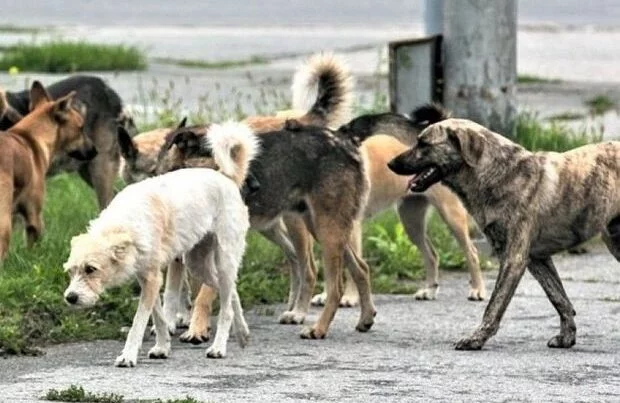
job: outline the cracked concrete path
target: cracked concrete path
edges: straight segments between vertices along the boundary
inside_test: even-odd
[[[546,341],[558,331],[559,319],[542,290],[529,274],[524,277],[496,336],[479,352],[458,352],[453,349],[453,343],[476,327],[486,304],[466,301],[467,278],[465,273],[443,273],[439,300],[430,302],[414,301],[411,296],[376,296],[377,322],[368,334],[354,332],[358,309],[340,309],[327,338],[320,341],[300,340],[298,326],[278,325],[276,319],[283,306],[275,306],[275,316],[257,314],[271,310],[259,309],[246,313],[252,333],[250,345],[242,351],[231,338],[228,357],[222,360],[209,360],[204,357],[205,346],[192,346],[175,343],[169,360],[149,360],[144,356],[153,341],[146,341],[137,367],[132,369],[113,368],[113,361],[123,347],[119,340],[51,346],[44,357],[10,357],[0,361],[0,402],[36,402],[49,388],[65,388],[74,383],[92,392],[112,392],[124,395],[126,399],[180,398],[189,395],[200,400],[221,402],[366,401],[616,401],[620,399],[619,353],[620,349],[620,266],[604,249],[597,248],[589,254],[581,256],[558,256],[555,261],[577,313],[578,338],[576,346],[569,350],[554,350],[546,347]],[[495,272],[487,272],[488,290],[492,289]],[[309,319],[316,320],[319,309],[313,309]]]

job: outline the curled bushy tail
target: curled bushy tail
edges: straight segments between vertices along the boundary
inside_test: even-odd
[[[351,119],[353,80],[350,71],[343,60],[331,53],[319,53],[312,56],[298,69],[293,78],[292,89],[294,110],[306,110],[309,102],[314,98],[314,102],[305,116],[311,124],[324,127],[337,128]]]
[[[242,186],[248,173],[250,162],[255,158],[258,153],[260,148],[259,139],[250,128],[247,124],[230,121],[222,124],[212,124],[209,128],[206,136],[203,137],[203,145],[212,150],[213,157],[216,163],[219,167],[220,172],[232,179],[240,187]]]
[[[438,103],[430,103],[421,106],[413,110],[410,115],[410,118],[414,125],[418,130],[422,130],[430,125],[449,118],[451,117],[451,113]]]

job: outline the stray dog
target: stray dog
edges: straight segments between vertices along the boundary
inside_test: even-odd
[[[368,179],[358,145],[350,139],[337,136],[328,129],[312,126],[304,126],[293,120],[286,122],[283,130],[261,134],[261,151],[252,163],[250,172],[260,185],[260,189],[249,193],[245,200],[249,209],[251,227],[265,233],[273,230],[284,216],[301,218],[307,229],[322,247],[327,291],[327,301],[318,321],[314,326],[303,328],[301,338],[316,339],[324,338],[338,307],[342,294],[342,265],[347,266],[359,290],[361,313],[356,329],[362,332],[368,331],[373,325],[376,312],[370,290],[368,265],[356,254],[351,244],[351,236],[355,222],[359,219],[367,199]],[[213,152],[197,139],[210,136],[210,128],[184,128],[170,134],[162,150],[161,161],[158,171],[162,173],[190,166],[199,166],[217,169],[219,164],[212,157]],[[310,273],[307,279],[309,291],[313,289],[316,273]]]
[[[420,194],[409,194],[407,187],[407,178],[395,174],[388,168],[387,163],[416,143],[418,133],[430,124],[448,118],[447,112],[435,105],[425,105],[413,111],[410,118],[399,114],[387,113],[363,115],[354,119],[338,129],[337,134],[350,137],[360,142],[371,184],[368,202],[364,211],[364,217],[369,218],[386,209],[396,205],[400,219],[410,240],[422,253],[426,270],[426,285],[413,296],[418,300],[435,300],[439,287],[438,257],[427,234],[426,219],[428,207],[434,206],[463,249],[470,274],[470,286],[467,298],[474,301],[484,300],[486,296],[485,284],[480,268],[477,250],[469,235],[468,213],[456,195],[445,186],[439,183]],[[352,306],[357,304],[358,296],[357,290],[347,274],[346,284],[341,306]],[[362,255],[361,225],[356,225],[353,236],[357,254]],[[315,296],[311,302],[316,305],[322,305],[325,297],[324,293]]]
[[[257,116],[249,117],[244,121],[258,134],[281,129],[287,119],[293,117],[304,123],[321,126],[338,127],[350,120],[353,80],[348,69],[343,61],[331,54],[318,54],[312,56],[295,73],[292,86],[293,97],[300,102],[311,97],[315,102],[304,112],[299,111],[273,116]],[[283,251],[291,267],[291,277],[288,308],[280,317],[280,323],[303,323],[310,304],[313,289],[307,286],[300,292],[302,284],[314,284],[317,270],[311,252],[312,242],[302,218],[296,215],[284,215],[281,219],[269,226],[251,227],[260,231],[265,237],[279,246]],[[121,173],[124,179],[130,183],[154,175],[158,161],[159,153],[166,140],[166,135],[171,131],[167,129],[159,129],[134,136],[119,133],[119,141],[124,162]],[[181,336],[182,341],[198,343],[209,339],[209,313],[216,294],[207,287],[203,287],[195,300],[190,329]],[[193,136],[201,137],[209,129],[205,126],[186,128],[184,120],[169,137],[182,136],[185,130],[188,134],[187,142],[192,140]],[[177,261],[167,275],[166,282],[166,292],[170,291],[168,284],[174,289],[180,287],[182,267]],[[185,166],[200,166],[199,159],[186,158]],[[312,98],[313,87],[317,87],[316,96]],[[164,297],[164,307],[168,306],[165,292]],[[245,184],[250,185],[252,174]],[[196,146],[200,143],[196,141],[192,146]]]
[[[138,309],[122,353],[114,363],[119,367],[135,366],[149,316],[152,314],[156,332],[156,345],[148,352],[149,358],[167,358],[170,351],[170,335],[160,302],[161,269],[178,256],[182,256],[190,272],[203,282],[219,289],[221,304],[217,332],[213,345],[206,350],[208,358],[223,358],[226,354],[226,346],[231,324],[241,346],[246,345],[249,332],[236,289],[237,274],[245,247],[245,236],[249,226],[247,209],[240,195],[238,178],[244,175],[258,148],[258,140],[245,126],[231,123],[213,126],[205,146],[212,150],[214,159],[220,167],[219,171],[202,168],[186,169],[173,172],[130,185],[121,191],[99,217],[91,222],[87,233],[74,237],[71,242],[71,253],[64,267],[71,275],[71,282],[63,295],[69,304],[81,306],[93,306],[105,288],[121,284],[136,275],[142,288]]]
[[[620,262],[620,142],[609,142],[584,146],[564,153],[546,152],[531,152],[503,137],[471,121],[462,119],[448,119],[430,126],[421,133],[416,146],[395,158],[389,164],[390,169],[401,175],[410,175],[409,187],[412,192],[422,192],[440,180],[459,196],[484,232],[500,262],[500,269],[496,284],[480,326],[470,337],[463,338],[455,345],[458,350],[480,350],[485,342],[497,332],[502,317],[514,293],[526,267],[541,285],[560,317],[560,333],[548,341],[548,347],[568,348],[574,345],[576,337],[575,312],[552,261],[552,255],[584,242],[600,233],[610,252]]]
[[[70,93],[54,102],[40,82],[34,80],[30,92],[32,111],[6,132],[0,132],[0,260],[4,259],[8,251],[12,229],[12,214],[16,213],[24,217],[28,246],[32,246],[40,237],[44,228],[42,213],[45,194],[45,175],[56,152],[65,152],[77,159],[86,160],[95,157],[96,151],[90,140],[83,132],[84,118],[72,105],[75,93]],[[6,103],[6,99],[0,95],[0,110]]]
[[[49,170],[48,175],[54,175],[63,171],[78,171],[81,177],[95,190],[100,209],[104,208],[110,201],[114,194],[114,184],[119,170],[120,158],[116,127],[120,124],[133,136],[137,131],[133,121],[123,110],[123,105],[119,95],[100,78],[92,76],[76,75],[50,85],[47,89],[50,95],[55,99],[65,96],[71,91],[75,91],[74,105],[80,108],[85,117],[84,131],[96,147],[98,153],[96,157],[89,161],[79,161],[65,153],[61,153],[55,157]],[[6,130],[18,121],[29,111],[30,95],[28,91],[19,92],[5,92],[7,102],[0,110],[0,130]]]

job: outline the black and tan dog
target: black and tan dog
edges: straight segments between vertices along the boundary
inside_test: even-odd
[[[480,349],[497,331],[502,317],[526,268],[538,280],[560,317],[560,333],[549,340],[548,347],[568,348],[574,345],[576,337],[575,312],[552,261],[552,255],[577,245],[601,233],[610,252],[620,261],[620,142],[610,142],[580,147],[564,153],[546,152],[531,152],[503,137],[471,121],[462,119],[448,119],[430,126],[421,133],[416,146],[397,157],[388,164],[391,170],[402,175],[410,175],[409,188],[414,192],[422,192],[440,181],[457,193],[489,240],[501,264],[496,284],[480,326],[472,335],[459,341],[455,348],[463,350]]]
[[[321,338],[325,336],[341,300],[343,267],[347,266],[359,291],[361,314],[356,330],[367,332],[374,323],[375,310],[370,291],[368,266],[356,253],[351,243],[352,228],[360,218],[366,201],[369,184],[362,156],[358,148],[359,144],[345,137],[339,137],[330,130],[314,126],[305,126],[294,120],[287,122],[282,130],[260,134],[261,150],[251,164],[250,173],[260,185],[259,189],[247,195],[246,200],[249,209],[251,226],[262,232],[273,231],[283,216],[301,217],[307,229],[322,247],[327,291],[327,301],[318,321],[314,326],[305,328],[300,335],[304,338]],[[208,136],[208,128],[182,128],[169,135],[166,143],[162,149],[160,173],[180,168],[200,166],[218,169],[210,150],[199,137]],[[309,289],[313,289],[315,277],[310,274]]]
[[[36,81],[32,85],[29,96],[32,111],[6,132],[0,132],[0,259],[4,258],[8,250],[12,229],[12,216],[14,212],[24,217],[28,243],[29,247],[39,238],[43,230],[42,210],[45,193],[45,177],[55,153],[62,152],[80,160],[88,160],[96,156],[96,150],[91,141],[83,132],[84,118],[72,105],[75,93],[70,93],[54,102],[40,82]],[[0,108],[6,104],[5,96],[0,96]]]
[[[120,160],[119,146],[117,140],[117,125],[122,125],[132,135],[136,133],[136,129],[132,119],[123,112],[123,105],[119,95],[100,78],[92,76],[76,75],[50,85],[47,89],[53,99],[59,99],[74,90],[74,106],[80,108],[85,117],[84,131],[96,147],[98,152],[97,156],[90,161],[79,161],[65,153],[60,153],[55,157],[47,174],[53,175],[62,171],[78,171],[81,177],[95,189],[100,209],[105,207],[113,197],[114,191],[114,183],[118,175]],[[0,111],[0,130],[6,130],[28,113],[31,102],[29,91],[13,92],[6,91],[5,95],[7,102]]]
[[[305,124],[321,126],[337,127],[350,120],[352,78],[348,69],[342,60],[328,53],[311,56],[297,71],[293,80],[293,96],[302,97],[313,85],[319,88],[313,102],[307,112],[297,111],[283,115],[269,116],[253,116],[243,120],[255,133],[260,134],[283,128],[286,120],[293,116]],[[303,284],[315,284],[316,269],[312,255],[312,245],[311,236],[306,229],[303,219],[296,215],[286,215],[266,228],[259,229],[264,236],[278,245],[284,252],[291,267],[291,278],[288,308],[280,317],[281,323],[302,323],[308,310],[313,289]],[[119,141],[124,159],[122,175],[127,182],[135,182],[156,174],[159,153],[171,129],[158,129],[133,137],[119,129]],[[207,340],[209,336],[208,325],[212,302],[216,296],[212,289],[203,286],[195,300],[190,329],[181,336],[181,340],[197,343]],[[193,136],[203,136],[207,130],[207,126],[196,126],[189,128],[184,128],[186,122],[182,122],[170,138],[180,134],[190,141]],[[168,271],[166,282],[176,289],[181,283],[181,278],[174,274],[182,271],[181,263],[176,261]],[[188,164],[200,165],[199,159],[187,158]],[[165,312],[169,321],[173,321],[173,312]],[[166,302],[166,292],[164,298],[165,309],[169,306]],[[200,144],[196,140],[193,145]]]

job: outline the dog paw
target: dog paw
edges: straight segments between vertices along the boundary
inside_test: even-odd
[[[471,288],[468,295],[467,299],[471,301],[482,301],[486,299],[486,289],[484,288],[477,289],[475,288]]]
[[[424,288],[419,290],[414,294],[414,298],[417,300],[435,300],[438,291],[438,287],[434,287],[432,288]]]
[[[190,311],[185,311],[187,312],[178,313],[176,319],[176,328],[179,329],[185,329],[189,328],[191,321],[191,315]]]
[[[324,339],[326,335],[326,332],[315,327],[306,327],[301,331],[300,336],[303,339]]]
[[[122,354],[116,358],[115,362],[115,366],[118,367],[135,367],[137,362],[137,356],[131,357],[125,354]]]
[[[241,329],[243,330],[238,330],[235,334],[236,339],[238,343],[242,348],[246,347],[249,341],[250,335],[250,333],[248,329]]]
[[[455,346],[456,351],[457,350],[480,350],[483,346],[485,342],[482,339],[474,337],[467,337],[469,338],[464,338],[457,342]]]
[[[311,300],[311,305],[314,306],[324,306],[326,301],[327,297],[326,293],[322,293],[314,296],[313,297]]]
[[[211,333],[211,329],[207,328],[204,332],[197,332],[190,329],[184,332],[179,338],[180,342],[189,343],[196,345],[206,342],[210,340]]]
[[[282,313],[279,318],[279,323],[282,324],[303,324],[303,323],[305,319],[305,313],[298,312],[294,311],[287,311],[283,313]]]
[[[354,307],[358,305],[359,303],[359,296],[360,295],[357,294],[353,295],[344,295],[341,299],[339,306],[342,307]]]
[[[575,345],[576,341],[575,334],[567,334],[569,335],[558,334],[550,339],[547,344],[548,347],[553,348],[569,348]]]
[[[148,354],[148,358],[153,359],[165,359],[169,357],[170,352],[170,348],[169,347],[165,347],[157,346],[158,345],[155,346],[149,350]]]
[[[226,355],[226,350],[213,345],[207,349],[206,352],[206,357],[208,358],[217,359],[224,358]]]

